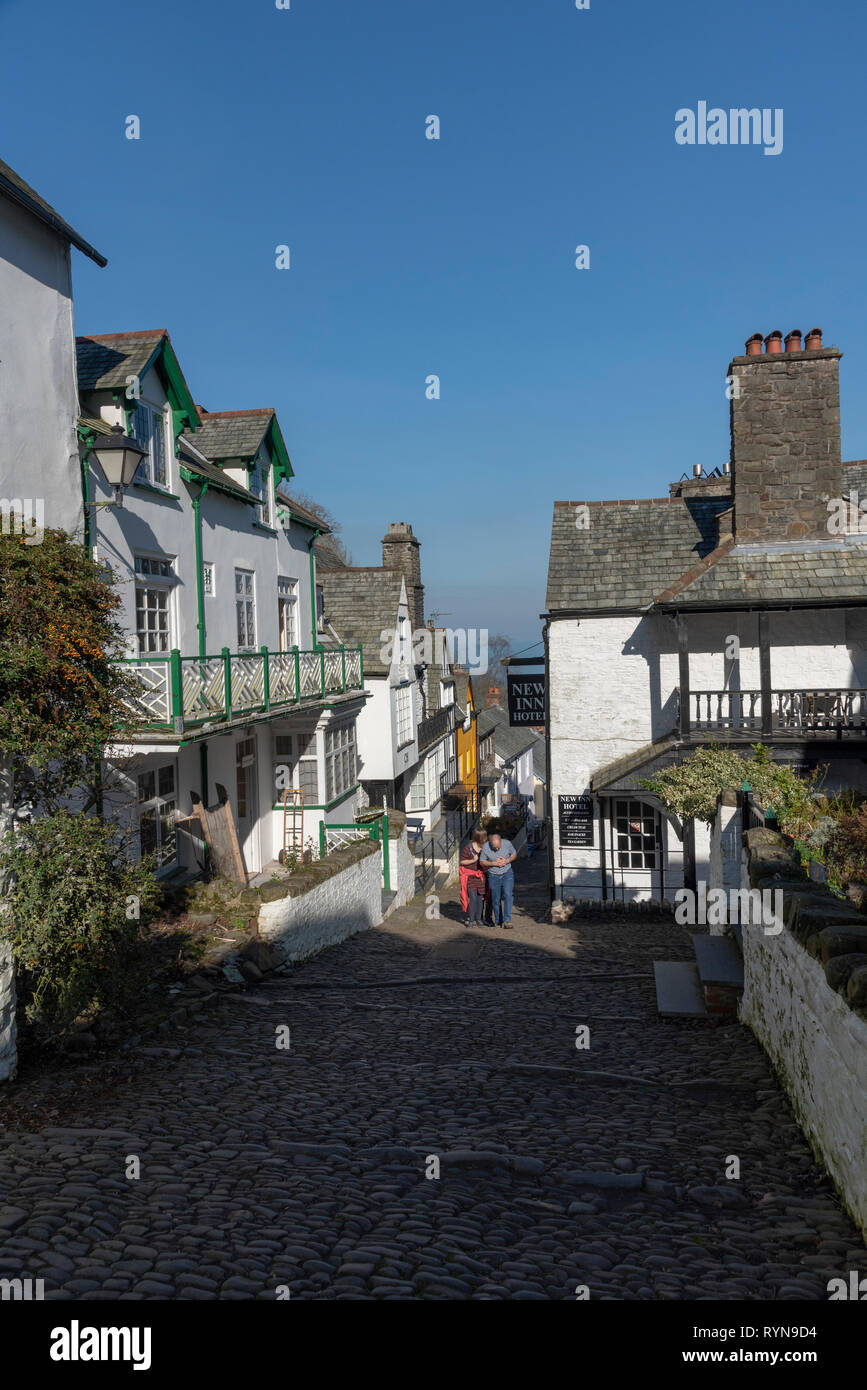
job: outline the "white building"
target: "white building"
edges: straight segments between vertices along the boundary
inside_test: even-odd
[[[817,329],[800,351],[800,334],[783,344],[771,334],[764,354],[757,334],[727,370],[738,386],[731,401],[732,458],[721,472],[672,484],[668,496],[637,501],[555,503],[548,578],[547,617],[552,886],[555,897],[663,898],[707,875],[708,837],[702,824],[681,824],[641,787],[641,780],[711,741],[730,743],[746,755],[758,740],[773,747],[775,756],[803,769],[828,764],[828,785],[867,788],[867,536],[860,534],[857,502],[844,533],[834,525],[842,496],[867,494],[867,462],[841,464],[837,350],[823,349]]]
[[[364,701],[360,651],[322,645],[316,627],[314,540],[325,524],[294,502],[287,488],[292,469],[274,410],[210,413],[194,404],[166,331],[89,336],[78,340],[82,460],[89,511],[89,538],[96,558],[110,565],[122,590],[129,659],[142,685],[141,726],[134,745],[112,750],[105,808],[127,826],[140,852],[155,852],[164,875],[194,871],[203,859],[203,844],[174,824],[192,810],[193,793],[210,806],[223,786],[232,807],[247,873],[253,876],[275,861],[283,847],[283,788],[295,787],[305,794],[299,846],[317,847],[320,822],[350,824],[359,805],[355,721]],[[116,423],[148,450],[134,482],[116,506],[92,456],[92,445]]]
[[[76,434],[77,405],[70,247],[75,247],[102,267],[107,261],[7,165],[0,161],[0,362],[2,366],[2,430],[0,434],[0,497],[10,504],[17,500],[30,506],[29,515],[37,519],[36,501],[42,501],[44,526],[65,530],[81,540],[84,516]]]
[[[321,571],[325,624],[337,640],[363,648],[364,684],[369,700],[359,717],[358,732],[361,780],[366,800],[373,806],[385,804],[405,811],[428,827],[439,819],[441,797],[457,778],[455,756],[454,683],[447,654],[443,654],[432,630],[425,627],[418,541],[408,523],[392,523],[382,542],[383,565],[372,567],[343,567]],[[419,659],[426,646],[434,660]]]
[[[535,815],[537,782],[534,766],[537,746],[544,746],[543,738],[530,727],[510,725],[508,712],[500,705],[489,705],[479,713],[477,722],[483,785],[486,793],[485,811],[495,816],[515,805],[524,808],[532,805]]]

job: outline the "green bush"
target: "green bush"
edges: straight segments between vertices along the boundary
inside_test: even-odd
[[[5,909],[0,921],[0,932],[11,941],[25,995],[27,1017],[61,1032],[82,1015],[93,1019],[106,1009],[123,1010],[130,1007],[141,992],[145,957],[141,929],[160,903],[161,889],[149,862],[129,862],[114,828],[87,814],[59,811],[18,827],[0,845],[0,874],[7,884]]]
[[[825,847],[825,860],[829,873],[829,882],[843,890],[852,881],[867,882],[867,805],[863,805],[851,814],[842,817]]]
[[[773,762],[768,748],[761,744],[752,745],[752,757],[744,758],[730,747],[714,744],[698,750],[679,764],[663,769],[655,777],[642,780],[641,785],[659,797],[665,806],[683,819],[699,819],[711,825],[715,819],[718,797],[723,790],[740,788],[746,780],[759,804],[766,811],[772,807],[781,828],[796,837],[812,824],[816,811],[812,799],[819,772],[807,779],[801,777],[790,768]]]

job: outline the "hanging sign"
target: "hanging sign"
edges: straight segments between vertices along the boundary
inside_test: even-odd
[[[525,725],[542,726],[545,721],[545,704],[546,674],[522,675],[507,672],[507,691],[509,722],[511,726]]]

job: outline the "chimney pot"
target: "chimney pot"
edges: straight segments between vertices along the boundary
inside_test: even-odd
[[[798,352],[802,350],[802,335],[800,330],[792,330],[785,336],[785,348],[786,352]]]
[[[778,354],[783,352],[783,337],[782,332],[774,330],[765,337],[765,350],[766,354]]]
[[[693,477],[697,479],[702,477],[703,473],[702,465],[699,463],[693,465]]]
[[[808,351],[821,350],[822,346],[822,330],[819,328],[814,328],[808,332],[804,348]]]
[[[761,333],[755,333],[747,340],[745,345],[746,355],[759,355],[762,351],[763,338]]]
[[[724,476],[730,476],[731,472],[731,465],[730,461],[725,461],[722,466],[722,471]]]

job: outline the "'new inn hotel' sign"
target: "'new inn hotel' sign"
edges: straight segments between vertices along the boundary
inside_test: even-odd
[[[510,726],[523,725],[542,726],[545,721],[545,674],[521,675],[507,672],[507,691],[509,720]]]

